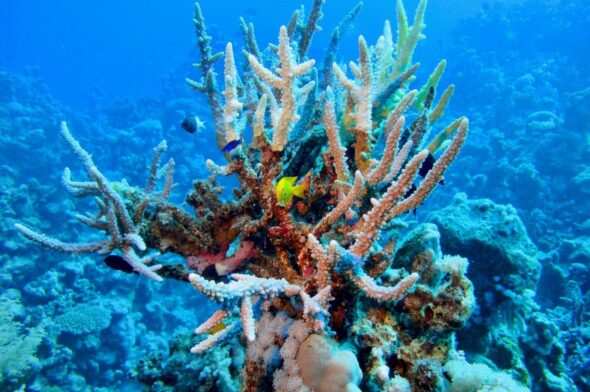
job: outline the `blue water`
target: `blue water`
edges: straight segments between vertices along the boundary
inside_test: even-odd
[[[81,166],[59,135],[59,123],[65,120],[107,178],[144,186],[152,148],[162,139],[169,141],[166,156],[176,160],[175,184],[170,201],[191,212],[185,200],[194,180],[208,177],[205,160],[224,161],[213,133],[213,121],[205,98],[186,85],[184,78],[198,79],[199,73],[190,65],[199,61],[195,41],[192,1],[0,0],[0,301],[0,390],[54,391],[83,391],[140,390],[146,386],[137,380],[139,360],[167,355],[174,336],[189,333],[215,309],[215,305],[189,286],[172,280],[158,284],[106,268],[100,255],[65,255],[44,249],[18,236],[13,226],[18,221],[69,242],[97,240],[98,234],[81,226],[72,214],[76,211],[95,211],[94,201],[70,197],[60,183],[63,167],[71,167],[75,179],[86,178]],[[534,309],[535,317],[524,317],[519,331],[497,321],[506,310],[490,300],[492,291],[478,290],[476,273],[486,273],[476,249],[468,256],[479,309],[458,335],[458,348],[464,350],[468,359],[517,376],[526,373],[533,391],[590,390],[590,216],[590,3],[584,0],[460,1],[431,0],[426,11],[426,39],[419,42],[413,59],[421,64],[415,84],[421,86],[441,58],[449,62],[440,84],[457,86],[443,122],[463,115],[470,118],[470,136],[459,157],[445,175],[445,182],[414,215],[404,218],[414,224],[429,220],[429,215],[457,201],[456,193],[465,193],[468,200],[489,199],[496,204],[513,206],[535,248],[533,257],[542,269],[528,299],[510,299]],[[226,41],[233,41],[239,70],[243,62],[239,16],[254,24],[259,47],[277,42],[278,30],[301,3],[308,12],[312,1],[201,1],[214,52],[224,50]],[[368,0],[342,41],[335,60],[340,62],[358,59],[357,35],[363,34],[372,45],[381,33],[386,17],[395,29],[395,1]],[[320,25],[308,54],[322,63],[332,29],[356,2],[326,0]],[[180,125],[185,116],[195,114],[205,122],[205,132],[187,133]],[[519,363],[507,363],[500,342],[502,334],[511,334]],[[480,326],[486,326],[487,342],[472,343]],[[411,22],[418,1],[404,1]],[[229,199],[236,179],[228,179],[223,197]],[[165,262],[183,263],[181,256],[164,255]],[[494,264],[493,256],[480,258]],[[535,341],[526,336],[544,335]],[[482,350],[486,343],[496,349]]]

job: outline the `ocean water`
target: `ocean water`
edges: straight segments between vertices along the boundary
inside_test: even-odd
[[[253,300],[256,338],[248,342],[242,295],[237,290],[221,305],[187,283],[189,271],[212,281],[229,283],[232,271],[277,280],[283,278],[314,295],[320,292],[318,256],[309,256],[308,232],[353,189],[337,176],[326,131],[326,102],[333,100],[350,183],[362,157],[355,157],[360,130],[357,99],[336,76],[324,79],[324,62],[334,30],[357,2],[326,0],[308,51],[293,61],[314,59],[317,70],[298,76],[297,88],[315,80],[315,90],[308,95],[296,88],[291,133],[282,149],[261,148],[253,136],[254,114],[264,93],[268,101],[263,120],[270,144],[277,127],[270,94],[284,107],[286,93],[267,79],[247,61],[240,19],[253,24],[261,64],[276,73],[279,30],[303,4],[298,27],[292,30],[290,51],[297,53],[313,1],[200,1],[212,53],[223,52],[232,41],[237,73],[228,82],[243,104],[236,120],[231,112],[213,115],[206,95],[190,87],[185,79],[201,80],[193,1],[14,1],[0,0],[0,391],[266,391],[381,391],[590,391],[590,6],[585,0],[429,1],[424,16],[425,26],[408,65],[421,64],[384,105],[374,103],[393,67],[378,78],[384,22],[390,20],[394,44],[400,35],[394,0],[368,0],[344,28],[333,58],[351,81],[359,58],[359,35],[368,43],[368,71],[372,76],[368,96],[373,99],[368,140],[377,163],[385,153],[384,117],[409,90],[433,86],[434,105],[416,101],[408,107],[402,138],[416,140],[412,154],[427,146],[446,125],[463,116],[469,119],[469,133],[459,154],[426,200],[385,223],[362,258],[350,252],[372,207],[370,199],[379,200],[392,182],[371,184],[324,235],[317,234],[328,255],[330,239],[341,245],[329,282],[333,299],[321,304],[325,311],[303,315],[302,296],[270,295],[257,280],[246,295]],[[395,300],[380,302],[353,279],[369,274],[376,285],[390,287],[413,272],[421,278]],[[195,329],[221,307],[231,315],[214,331],[227,332],[226,338],[202,353],[190,354],[190,348],[216,333],[194,334]],[[209,182],[208,159],[219,165],[251,163],[255,186],[241,172]],[[280,179],[294,177],[306,191],[285,204],[273,198]],[[142,263],[129,264],[159,250],[162,282],[151,280]],[[148,186],[153,150],[164,138],[167,142],[154,189]],[[102,174],[88,176],[89,160],[62,137],[62,120]],[[221,108],[226,100],[223,57],[213,65]],[[106,248],[66,255],[67,244],[91,244],[111,238]],[[447,86],[454,85],[454,92],[440,119],[430,117]],[[447,64],[439,83],[428,84],[429,76],[443,58]],[[437,163],[453,139],[449,136],[431,152]],[[411,27],[419,1],[405,0],[404,4]],[[307,323],[316,327],[297,340],[291,328]],[[304,363],[333,378],[306,374]],[[174,158],[174,179],[168,185],[165,172]],[[272,210],[256,231],[247,226]],[[215,136],[219,124],[238,133]],[[36,237],[22,226],[63,242]],[[413,193],[403,191],[388,210]],[[311,344],[301,343],[308,336],[320,336]],[[75,197],[63,184],[88,197]],[[120,236],[115,242],[112,227],[117,225]],[[351,84],[363,88],[362,76]],[[63,173],[69,167],[74,184]]]

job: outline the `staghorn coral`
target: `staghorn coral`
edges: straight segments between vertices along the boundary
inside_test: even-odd
[[[278,45],[260,51],[251,25],[241,20],[245,41],[244,71],[240,73],[231,41],[222,53],[213,54],[201,7],[196,4],[194,20],[201,62],[195,65],[202,73],[201,81],[187,80],[190,86],[207,95],[214,121],[216,143],[225,152],[226,166],[207,160],[211,178],[196,181],[186,201],[194,210],[194,216],[167,201],[173,188],[174,160],[159,168],[166,141],[155,147],[145,188],[107,180],[63,122],[61,132],[93,181],[73,181],[67,168],[63,176],[64,185],[74,196],[95,196],[100,211],[95,215],[77,215],[81,222],[108,235],[108,239],[89,243],[66,243],[37,232],[21,224],[15,225],[23,236],[48,248],[67,253],[119,253],[133,270],[158,282],[166,278],[190,282],[198,291],[220,303],[220,309],[194,331],[200,336],[190,351],[198,355],[215,350],[226,351],[241,331],[248,356],[240,375],[242,390],[331,390],[337,385],[350,390],[396,390],[400,385],[429,391],[450,383],[443,370],[454,347],[454,331],[464,324],[474,305],[472,285],[466,277],[466,259],[440,255],[437,232],[429,227],[405,241],[396,254],[396,244],[401,238],[391,222],[419,206],[441,182],[446,169],[458,155],[468,133],[468,119],[461,117],[438,132],[436,126],[455,88],[448,87],[435,104],[439,80],[446,64],[443,60],[420,89],[408,89],[419,67],[412,60],[416,43],[423,38],[426,0],[420,1],[411,27],[401,0],[397,2],[397,42],[387,21],[382,36],[371,46],[362,36],[358,39],[359,59],[345,67],[327,59],[322,73],[306,55],[322,14],[322,0],[317,0],[308,18],[298,9],[289,24],[279,29]],[[283,177],[298,177],[305,196],[279,205],[274,187]],[[235,175],[240,185],[231,201],[223,201],[216,177]],[[328,56],[331,60],[346,27],[359,10],[357,5],[334,31]],[[169,252],[186,257],[186,266],[150,264],[159,254]],[[323,363],[326,375],[306,367],[306,354]],[[219,88],[214,63],[224,57],[223,92]],[[159,177],[165,177],[162,191],[155,191]],[[260,323],[276,323],[280,332]],[[430,143],[425,137],[432,132],[437,132]],[[244,140],[251,128],[252,141]]]

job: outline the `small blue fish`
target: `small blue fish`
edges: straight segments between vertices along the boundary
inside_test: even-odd
[[[221,150],[224,153],[230,152],[231,151],[240,145],[242,141],[241,138],[236,140],[231,141],[224,146]]]
[[[347,222],[349,226],[353,227],[357,224],[359,220],[359,216],[357,215],[356,215],[352,217],[348,219],[347,218]]]

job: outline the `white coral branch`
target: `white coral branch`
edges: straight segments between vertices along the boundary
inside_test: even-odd
[[[270,85],[280,91],[279,100],[281,105],[274,105],[271,99],[271,118],[274,131],[271,148],[277,152],[283,151],[287,143],[288,135],[292,128],[294,123],[298,122],[299,117],[297,113],[298,109],[296,97],[297,88],[296,84],[297,78],[309,72],[315,64],[315,60],[309,60],[297,65],[295,60],[295,56],[290,45],[287,27],[281,26],[279,36],[279,50],[280,68],[276,69],[276,74],[262,65],[254,55],[250,54],[248,60],[253,70],[262,81]],[[308,84],[300,89],[304,94],[312,89],[314,84]]]

